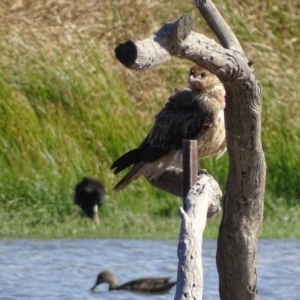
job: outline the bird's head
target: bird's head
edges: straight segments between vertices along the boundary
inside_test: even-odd
[[[91,289],[92,292],[99,284],[103,283],[107,283],[111,286],[109,287],[117,286],[117,280],[116,276],[112,273],[108,271],[104,271],[98,274],[96,282],[94,285]]]
[[[195,64],[190,69],[188,82],[190,87],[193,91],[202,92],[206,92],[213,88],[218,84],[220,84],[220,81],[217,76],[216,76],[207,70],[200,66]]]

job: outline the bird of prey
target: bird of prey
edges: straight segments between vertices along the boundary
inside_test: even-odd
[[[105,203],[105,189],[103,185],[97,180],[92,178],[88,178],[84,177],[83,180],[76,185],[74,199],[76,204],[81,207],[83,213],[89,217],[89,218],[93,219],[96,224],[99,224],[98,212],[98,208]]]
[[[109,283],[109,291],[114,290],[124,290],[141,293],[145,293],[158,294],[167,293],[177,282],[170,282],[168,277],[148,278],[142,278],[130,281],[119,286],[116,276],[112,272],[106,271],[102,271],[98,276],[95,285],[91,289],[92,292],[99,284],[104,283]]]
[[[139,147],[128,152],[119,158],[112,164],[111,168],[115,170],[115,174],[132,165],[131,170],[118,182],[114,188],[116,192],[126,187],[132,181],[142,175],[143,175],[149,180],[159,177],[169,166],[178,166],[182,167],[182,139],[196,139],[198,143],[198,159],[215,155],[219,158],[226,150],[226,144],[224,120],[225,96],[225,90],[223,85],[216,76],[198,65],[193,65],[190,70],[189,75],[189,88],[175,90],[175,94],[169,97],[168,101],[164,107],[155,117],[155,121],[153,126],[149,133]]]

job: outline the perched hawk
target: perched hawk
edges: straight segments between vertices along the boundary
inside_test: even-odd
[[[128,167],[134,165],[131,169],[117,184],[114,188],[115,191],[119,191],[128,185],[132,181],[142,175],[146,176],[150,180],[161,175],[170,165],[182,167],[182,139],[197,139],[198,143],[198,158],[201,158],[215,155],[219,158],[226,150],[226,145],[224,121],[225,95],[225,90],[223,85],[216,76],[196,64],[190,68],[189,88],[178,90],[169,98],[167,103],[155,118],[154,126],[139,147],[126,153],[115,161],[112,165],[112,169],[116,168],[114,173],[116,174]]]

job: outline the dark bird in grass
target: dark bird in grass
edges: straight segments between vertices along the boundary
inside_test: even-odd
[[[102,271],[98,276],[95,285],[91,289],[92,292],[99,284],[104,283],[109,283],[109,291],[114,290],[125,290],[134,292],[145,293],[158,294],[167,293],[177,282],[169,282],[169,278],[165,277],[157,278],[143,278],[130,281],[121,285],[118,285],[118,281],[115,275],[111,272],[107,271]]]
[[[219,158],[226,150],[226,142],[224,120],[225,96],[225,90],[223,85],[217,77],[202,67],[197,65],[193,65],[190,70],[189,77],[189,88],[181,89],[176,90],[174,95],[169,98],[167,103],[161,111],[155,117],[154,125],[144,140],[139,147],[128,152],[119,158],[113,163],[111,168],[115,170],[115,175],[133,164],[131,170],[115,185],[114,190],[118,191],[126,187],[130,182],[143,175],[150,180],[160,176],[169,166],[182,167],[182,139],[196,139],[198,143],[198,159],[215,155]]]
[[[97,180],[92,178],[83,178],[83,180],[76,185],[74,199],[75,197],[75,203],[81,208],[83,213],[90,218],[93,219],[96,224],[99,224],[98,212],[98,208],[105,203],[105,189],[103,185]]]

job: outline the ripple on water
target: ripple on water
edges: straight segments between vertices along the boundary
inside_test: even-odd
[[[99,286],[95,293],[90,293],[90,288],[94,283],[99,272],[106,269],[115,273],[121,283],[140,277],[151,276],[168,276],[175,281],[177,273],[177,241],[155,240],[129,240],[113,239],[91,240],[44,240],[22,239],[0,239],[0,299],[97,299],[101,298],[117,300],[154,299],[174,299],[175,287],[167,295],[143,295],[119,291],[107,292],[108,286],[104,284]],[[300,240],[286,239],[288,240],[260,240],[259,247],[258,288],[262,300],[299,300],[300,284],[299,280],[300,274]],[[218,278],[215,261],[216,241],[205,240],[203,247],[204,289],[204,300],[213,300],[218,299]]]

